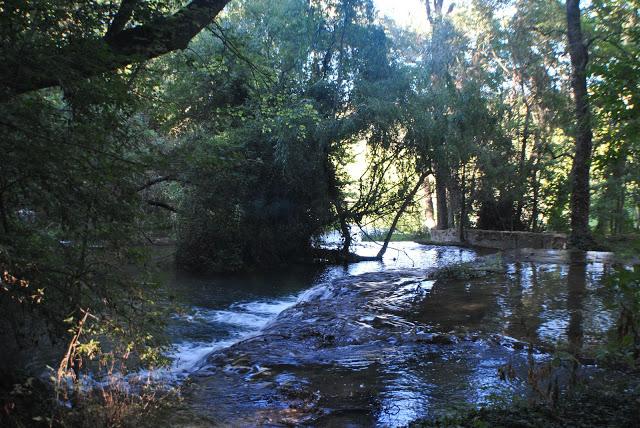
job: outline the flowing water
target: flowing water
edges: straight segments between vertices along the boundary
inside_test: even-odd
[[[327,267],[307,266],[293,267],[280,272],[263,273],[252,275],[242,275],[207,277],[195,276],[179,272],[170,272],[169,289],[172,297],[189,309],[184,313],[175,315],[168,332],[174,344],[173,359],[170,375],[179,379],[187,376],[202,365],[205,357],[213,351],[227,347],[257,333],[280,313],[304,299],[307,292],[315,286],[328,283],[339,278],[367,273],[403,269],[423,269],[474,260],[476,252],[465,248],[427,246],[409,242],[392,243],[383,261],[369,261],[345,266],[331,266]],[[375,255],[380,247],[365,242],[358,245],[357,250],[360,255]]]
[[[580,353],[598,343],[615,320],[606,305],[608,295],[602,279],[611,265],[605,255],[594,253],[575,258],[559,252],[540,252],[533,257],[523,254],[500,261],[501,271],[481,278],[465,280],[432,280],[428,272],[454,263],[473,261],[480,255],[464,248],[426,246],[410,243],[396,243],[383,262],[363,262],[346,267],[307,268],[258,276],[198,278],[175,274],[170,289],[177,300],[191,309],[175,318],[169,331],[176,345],[171,375],[176,379],[191,379],[185,390],[185,409],[176,413],[174,424],[240,426],[272,425],[339,426],[402,426],[416,418],[443,414],[454,405],[475,405],[513,394],[524,394],[528,366],[550,359],[549,350],[559,344]],[[375,252],[375,246],[363,245],[359,253]]]

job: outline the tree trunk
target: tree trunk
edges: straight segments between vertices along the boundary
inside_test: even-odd
[[[377,255],[377,259],[382,259],[388,247],[388,245],[395,230],[398,222],[403,213],[404,213],[415,197],[418,191],[422,186],[427,175],[428,174],[424,173],[419,177],[418,181],[414,187],[409,193],[403,202],[399,210],[397,211],[390,228],[386,236],[382,247],[379,251]]]
[[[327,156],[325,160],[325,169],[327,176],[328,193],[330,200],[334,206],[338,219],[341,234],[343,238],[343,243],[341,251],[346,262],[349,258],[352,240],[350,227],[348,221],[348,213],[343,204],[343,199],[340,193],[340,185],[336,174],[336,170]]]
[[[466,165],[463,163],[460,184],[460,214],[458,228],[458,237],[460,242],[465,242],[465,238],[464,229],[466,222],[466,201],[465,194],[466,190],[465,186],[466,174]]]
[[[436,229],[443,230],[448,229],[449,225],[449,215],[448,210],[447,197],[446,186],[440,178],[440,180],[436,179],[436,206],[437,204],[436,214],[437,224]]]
[[[576,135],[576,146],[571,175],[572,192],[570,204],[571,208],[571,233],[569,242],[571,246],[582,249],[586,249],[593,244],[589,228],[590,192],[589,178],[592,147],[592,131],[587,89],[586,70],[588,59],[588,53],[581,29],[579,0],[567,0],[566,4],[569,51],[572,67],[572,74],[571,83],[574,95],[577,122]]]
[[[533,164],[531,178],[531,185],[533,194],[531,216],[528,229],[534,232],[538,232],[538,223],[539,209],[538,207],[540,184],[539,172],[540,168],[540,160],[542,156],[542,147],[546,144],[537,131],[534,135],[534,139]]]
[[[348,258],[350,253],[350,249],[352,242],[351,230],[349,225],[344,211],[339,200],[334,202],[339,219],[340,227],[343,240],[342,252],[346,261]]]
[[[436,214],[437,222],[436,229],[441,230],[447,229],[449,227],[448,216],[449,218],[448,212],[446,184],[447,171],[436,165],[436,174],[435,178],[436,182],[436,203],[437,207]]]
[[[531,219],[530,223],[529,228],[532,232],[538,232],[538,220],[539,212],[538,205],[540,182],[538,176],[538,171],[535,169],[533,175],[532,179],[533,183],[533,189],[532,210]]]
[[[457,215],[460,211],[459,202],[459,187],[457,181],[455,177],[451,177],[448,182],[447,190],[448,212],[448,224],[449,228],[455,228],[457,224]]]
[[[529,103],[525,102],[526,107],[526,111],[524,127],[522,135],[519,164],[519,190],[521,195],[519,198],[517,203],[516,214],[517,219],[522,222],[522,214],[524,205],[524,201],[526,193],[526,181],[527,177],[526,158],[526,152],[530,130],[531,110]]]

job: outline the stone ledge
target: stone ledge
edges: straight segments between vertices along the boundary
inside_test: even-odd
[[[499,249],[503,250],[510,249],[528,248],[539,249],[566,249],[567,245],[567,235],[560,233],[552,233],[548,232],[542,233],[511,231],[503,231],[472,229],[465,229],[464,233],[465,237],[464,244],[472,246]],[[461,244],[459,237],[459,231],[456,229],[439,230],[431,229],[431,242],[443,244]]]

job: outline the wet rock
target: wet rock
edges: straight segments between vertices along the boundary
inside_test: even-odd
[[[247,355],[243,355],[236,358],[232,361],[231,362],[230,366],[237,367],[246,366],[250,363],[250,359]]]
[[[389,315],[382,316],[377,316],[373,318],[371,324],[374,328],[383,329],[398,330],[402,330],[410,328],[414,326],[413,324],[407,321],[400,318]]]
[[[435,345],[450,345],[454,344],[458,342],[458,340],[455,336],[447,334],[431,333],[423,333],[417,335],[415,340],[419,343]]]
[[[247,376],[248,379],[253,380],[267,379],[272,377],[273,373],[270,368],[266,367],[263,367],[259,365],[255,365]]]

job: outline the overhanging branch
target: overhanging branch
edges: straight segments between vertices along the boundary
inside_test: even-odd
[[[124,27],[130,18],[134,1],[124,0],[105,37],[99,38],[87,38],[76,40],[54,52],[39,52],[35,46],[32,52],[13,61],[5,61],[0,67],[0,101],[5,101],[16,95],[35,90],[71,82],[117,69],[136,62],[151,59],[176,50],[185,49],[192,38],[213,21],[230,0],[194,0],[172,15],[161,17],[149,23],[126,29]]]
[[[149,205],[165,209],[174,213],[178,213],[178,210],[172,206],[166,203],[159,201],[152,200],[148,200],[145,202]]]

